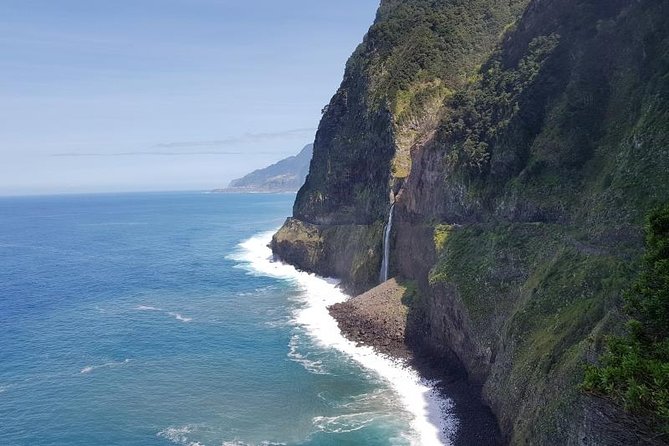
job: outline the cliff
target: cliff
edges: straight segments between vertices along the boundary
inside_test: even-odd
[[[309,169],[309,165],[312,155],[313,145],[309,144],[302,149],[298,154],[281,160],[267,167],[253,171],[241,178],[231,181],[227,188],[217,190],[214,192],[258,192],[269,193],[296,192],[303,185]]]
[[[326,110],[318,131],[309,175],[297,198],[293,215],[272,241],[275,254],[301,268],[342,278],[350,290],[363,291],[376,284],[380,264],[381,236],[391,202],[396,202],[391,254],[391,274],[418,283],[421,296],[413,300],[407,316],[407,342],[414,348],[446,361],[464,365],[471,381],[483,385],[483,397],[497,416],[502,433],[511,444],[620,445],[659,443],[643,422],[607,400],[595,398],[580,391],[584,365],[597,361],[605,335],[622,330],[621,293],[631,284],[643,251],[641,224],[647,211],[669,199],[669,2],[648,0],[406,1],[387,1],[381,3],[376,21],[347,66],[343,83]]]
[[[407,1],[387,1],[381,3],[375,22],[347,64],[342,84],[324,111],[316,136],[309,174],[296,199],[292,218],[274,238],[274,250],[285,260],[303,269],[341,278],[350,291],[363,291],[376,284],[381,261],[380,242],[392,195],[397,191],[411,170],[411,148],[431,136],[440,121],[445,101],[455,89],[466,84],[468,77],[493,49],[500,34],[518,16],[526,0],[499,2],[490,0],[450,1],[417,0]]]

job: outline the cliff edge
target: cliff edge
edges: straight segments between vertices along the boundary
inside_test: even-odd
[[[630,287],[643,252],[642,221],[651,208],[669,202],[669,13],[669,2],[652,0],[595,0],[471,1],[383,0],[374,24],[348,64],[342,85],[326,109],[317,134],[309,175],[297,198],[292,216],[272,240],[275,255],[305,270],[341,278],[349,291],[362,292],[377,284],[381,258],[381,238],[391,203],[396,203],[390,258],[390,274],[416,283],[419,291],[408,310],[405,340],[413,350],[427,352],[438,364],[461,364],[496,415],[503,435],[510,444],[625,445],[662,443],[643,421],[607,400],[580,391],[585,364],[597,362],[607,335],[623,330],[622,291]]]

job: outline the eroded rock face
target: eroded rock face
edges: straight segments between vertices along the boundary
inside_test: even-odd
[[[669,159],[666,149],[669,110],[655,99],[669,92],[658,80],[669,71],[659,52],[668,41],[668,32],[657,32],[667,20],[667,5],[650,2],[590,2],[569,0],[533,3],[481,72],[479,81],[464,89],[439,134],[414,152],[413,170],[399,194],[396,207],[395,273],[417,279],[425,296],[423,304],[409,312],[414,324],[409,329],[418,344],[449,361],[454,356],[466,366],[471,378],[483,384],[483,395],[497,415],[502,430],[512,444],[642,444],[650,435],[639,427],[634,435],[627,435],[623,420],[617,425],[609,413],[580,392],[583,364],[596,359],[604,335],[620,326],[620,296],[631,280],[630,266],[642,253],[640,226],[644,213],[669,196]],[[482,154],[468,151],[474,142],[486,152],[483,164],[472,167],[461,160]],[[515,94],[504,86],[509,79],[523,79]],[[640,45],[625,37],[633,30],[648,44]],[[536,69],[528,78],[522,71],[531,58]],[[480,131],[480,119],[495,130],[495,136]],[[509,109],[497,108],[500,96],[513,103]],[[638,125],[643,125],[643,144],[634,144],[640,139]]]
[[[584,398],[584,415],[582,424],[573,426],[575,432],[569,445],[580,446],[592,446],[604,444],[608,446],[640,446],[644,445],[651,446],[667,445],[652,434],[642,420],[633,417],[607,400],[592,396]]]
[[[377,22],[347,68],[345,81],[325,114],[317,140],[309,178],[297,199],[294,215],[272,240],[277,256],[309,271],[342,278],[349,290],[364,291],[376,284],[380,262],[381,238],[390,198],[396,201],[390,273],[415,282],[422,296],[408,307],[406,336],[412,348],[427,351],[438,362],[456,362],[465,367],[471,380],[482,385],[483,396],[497,416],[504,436],[511,444],[555,444],[582,445],[641,444],[636,440],[649,438],[642,426],[631,436],[625,420],[615,421],[616,410],[580,392],[583,364],[597,360],[604,336],[621,327],[621,294],[633,278],[633,265],[643,252],[640,227],[645,212],[669,198],[669,59],[669,3],[646,0],[555,0],[512,3],[523,13],[503,15],[494,2],[431,2],[408,0],[383,2]],[[469,26],[471,46],[465,52],[432,28],[416,41],[411,33],[392,34],[395,13],[410,11],[417,23],[435,13],[457,29],[456,18],[488,11],[494,17],[507,16],[509,28]],[[410,173],[399,181],[392,168],[408,164],[394,162],[399,124],[407,122],[397,118],[426,111],[410,106],[412,91],[437,91],[445,97],[438,127],[417,137],[411,147]],[[448,57],[448,66],[429,79],[431,90],[417,86],[426,80],[412,77],[405,89],[393,90],[385,80],[402,75],[400,55],[421,54],[424,49],[433,57]],[[412,52],[392,52],[406,41],[411,41]],[[404,154],[410,133],[401,128]],[[466,76],[453,76],[453,66]],[[457,62],[472,57],[476,64]]]
[[[430,138],[439,124],[445,100],[451,96],[454,90],[467,82],[466,73],[472,73],[494,48],[500,32],[519,15],[528,0],[501,2],[486,0],[472,0],[468,2],[413,0],[406,2],[383,0],[377,18],[362,43],[348,61],[341,86],[325,108],[316,136],[313,156],[306,182],[299,192],[293,210],[293,217],[305,223],[322,226],[343,225],[375,225],[385,223],[392,202],[401,184],[411,171],[412,151]]]
[[[303,270],[316,273],[322,276],[340,278],[346,290],[354,294],[373,287],[377,283],[381,259],[381,247],[377,244],[383,230],[382,225],[315,225],[291,217],[273,237],[271,244],[272,250],[277,257]]]

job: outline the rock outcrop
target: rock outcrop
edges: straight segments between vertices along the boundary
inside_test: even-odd
[[[347,301],[332,306],[329,310],[331,314],[338,322],[339,327],[347,337],[361,344],[373,346],[386,355],[397,358],[409,358],[409,351],[405,342],[405,333],[408,308],[406,304],[407,288],[397,283],[396,279],[391,279],[368,291]]]

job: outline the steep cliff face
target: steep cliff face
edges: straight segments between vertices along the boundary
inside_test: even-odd
[[[419,0],[403,1],[383,0],[375,21],[362,43],[348,62],[341,86],[325,109],[316,137],[309,175],[296,200],[292,217],[297,220],[286,223],[272,244],[277,254],[303,268],[324,274],[333,273],[332,264],[352,250],[363,253],[354,257],[371,266],[353,275],[348,267],[333,270],[350,288],[358,290],[376,283],[380,261],[380,249],[367,249],[367,245],[380,246],[381,233],[378,229],[387,219],[391,199],[411,170],[411,148],[430,138],[440,121],[445,99],[467,82],[467,77],[493,49],[499,35],[521,12],[527,0],[494,1],[490,0]],[[363,240],[364,250],[355,245],[340,245],[336,251],[314,250],[314,244],[303,243],[299,228],[308,227],[327,246],[334,246],[331,236],[355,226],[358,232],[367,227]],[[298,252],[312,252],[305,256]]]
[[[586,423],[597,405],[578,390],[584,362],[595,359],[602,337],[618,326],[621,292],[628,287],[642,249],[640,229],[643,216],[653,207],[669,199],[669,59],[667,54],[669,15],[668,2],[565,0],[533,3],[472,82],[454,96],[439,134],[415,154],[414,169],[398,199],[396,273],[422,278],[426,299],[414,315],[414,328],[424,345],[447,357],[454,355],[464,362],[472,378],[484,384],[484,396],[498,415],[502,429],[515,444],[645,444],[647,437],[629,434],[629,426],[611,425],[608,435],[591,436],[592,425]],[[431,258],[419,269],[412,259],[419,245]]]
[[[378,270],[382,228],[390,197],[397,200],[390,273],[416,281],[423,293],[411,304],[407,334],[412,345],[446,361],[461,361],[472,380],[482,384],[484,397],[498,417],[502,431],[512,444],[649,444],[642,421],[631,418],[610,403],[587,396],[579,390],[584,363],[596,361],[604,335],[621,329],[621,292],[631,284],[642,250],[641,221],[649,209],[669,199],[669,2],[662,0],[536,0],[529,2],[383,1],[375,24],[349,64],[343,85],[326,111],[317,139],[309,177],[296,202],[294,216],[274,239],[276,254],[306,269],[343,278],[355,290],[371,287]],[[428,68],[410,63],[416,54],[427,54]],[[355,235],[346,239],[339,231]]]
[[[376,284],[379,272],[377,262],[381,249],[379,242],[382,236],[383,228],[382,224],[362,225],[349,224],[339,225],[315,225],[296,218],[290,218],[274,236],[271,244],[273,252],[283,260],[304,270],[317,273],[325,277],[344,278],[346,290],[352,294],[363,292]]]

